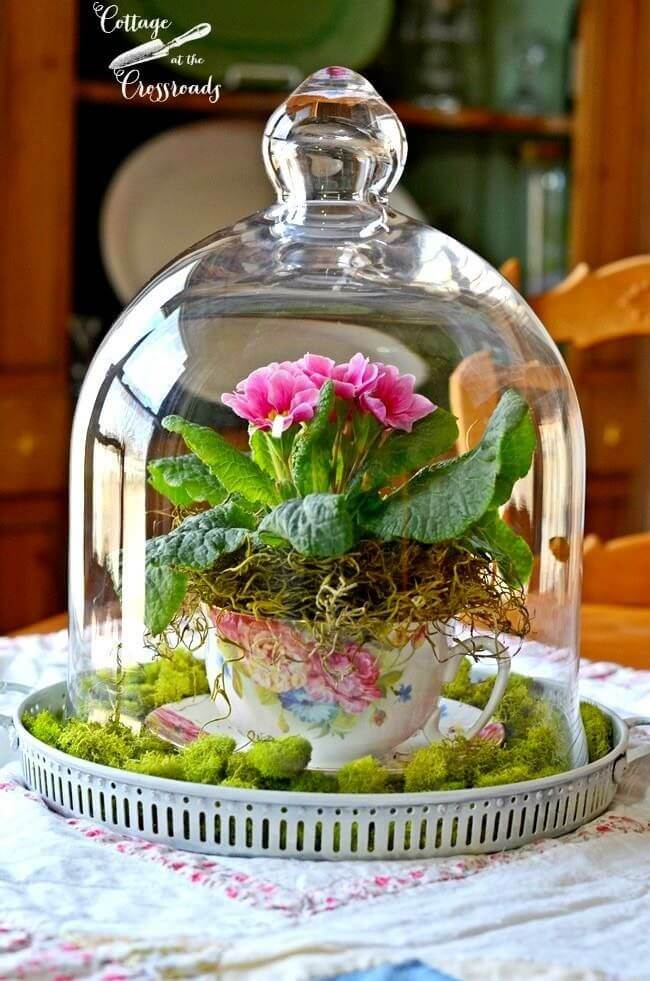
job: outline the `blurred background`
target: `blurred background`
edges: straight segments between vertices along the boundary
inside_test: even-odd
[[[400,114],[407,131],[410,157],[393,205],[460,239],[502,270],[537,309],[566,356],[582,404],[588,445],[587,531],[606,539],[650,529],[650,304],[650,250],[650,0],[297,0],[130,0],[110,7],[102,30],[101,5],[87,1],[1,0],[0,19],[0,441],[3,457],[0,480],[0,632],[10,631],[65,609],[67,455],[71,413],[89,361],[119,311],[161,265],[207,233],[272,202],[258,147],[266,116],[305,75],[329,63],[362,70]],[[123,90],[108,65],[118,55],[151,39],[151,27],[136,26],[137,18],[172,21],[159,35],[166,41],[204,21],[212,26],[210,33],[185,47],[180,64],[164,57],[137,66],[142,83],[177,83],[167,101],[153,101],[157,91]],[[221,84],[219,101],[178,87],[200,86]]]

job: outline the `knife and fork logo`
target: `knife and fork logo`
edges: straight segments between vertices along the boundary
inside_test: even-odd
[[[168,42],[157,39],[137,46],[119,55],[111,61],[109,68],[115,72],[146,62],[167,56],[172,50],[190,42],[204,37],[211,32],[211,25],[207,23],[201,23]]]

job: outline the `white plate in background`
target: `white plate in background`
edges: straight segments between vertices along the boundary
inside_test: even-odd
[[[127,157],[116,171],[106,192],[100,216],[100,247],[108,277],[118,297],[125,303],[163,266],[177,255],[213,232],[272,204],[275,198],[261,159],[262,124],[253,121],[230,120],[226,121],[200,121],[171,129],[145,142]],[[397,210],[419,220],[425,219],[411,195],[398,188],[391,195],[391,204]]]

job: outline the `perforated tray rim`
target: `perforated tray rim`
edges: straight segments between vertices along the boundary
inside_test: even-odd
[[[14,725],[18,736],[25,780],[52,808],[68,816],[88,819],[123,833],[179,848],[210,854],[327,859],[420,858],[490,852],[517,847],[537,839],[565,834],[602,813],[613,799],[619,774],[617,764],[625,758],[629,735],[628,725],[612,711],[599,706],[613,721],[615,747],[601,760],[552,777],[489,788],[433,792],[349,795],[243,789],[190,783],[133,773],[74,758],[39,741],[26,731],[20,720],[23,713],[37,708],[59,708],[66,696],[65,684],[61,683],[28,695],[15,712]]]

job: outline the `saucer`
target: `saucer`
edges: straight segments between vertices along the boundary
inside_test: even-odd
[[[180,748],[195,740],[202,733],[226,735],[235,739],[237,751],[245,749],[250,745],[251,738],[244,736],[234,728],[227,718],[220,718],[210,695],[205,694],[162,706],[152,711],[145,720],[145,726],[161,738]],[[480,710],[465,703],[442,697],[439,702],[439,716],[438,727],[442,738],[451,737],[459,731],[470,729],[480,714]],[[401,744],[383,758],[382,762],[391,770],[399,771],[417,749],[430,745],[424,734],[420,731]],[[480,732],[479,737],[502,740],[502,726],[491,722]],[[310,767],[319,770],[324,768]]]

